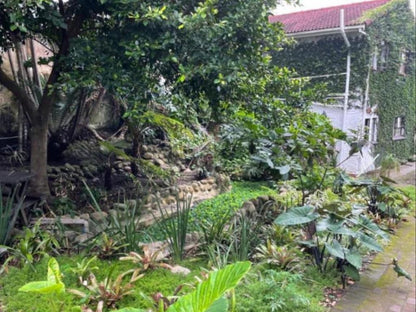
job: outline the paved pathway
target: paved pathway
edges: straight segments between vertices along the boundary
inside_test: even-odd
[[[415,269],[416,264],[415,235],[416,228],[415,219],[415,210],[409,216],[407,222],[401,222],[399,228],[394,236],[392,236],[389,245],[385,247],[384,251],[376,256],[366,271],[362,273],[361,280],[349,288],[344,296],[330,312],[416,312],[416,304],[415,281],[416,280]],[[412,277],[413,281],[409,281],[403,277],[398,278],[391,265],[380,265],[380,263],[391,263],[393,256],[399,260],[399,265],[409,273]],[[403,168],[402,174],[409,175],[414,182],[414,163],[413,165],[413,172],[407,168]]]

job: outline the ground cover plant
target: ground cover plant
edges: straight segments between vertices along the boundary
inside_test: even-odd
[[[101,259],[93,256],[94,251],[89,255],[57,256],[63,283],[68,291],[55,294],[56,306],[67,311],[79,311],[81,306],[106,311],[126,307],[164,311],[179,297],[192,291],[193,278],[213,266],[220,268],[239,260],[248,259],[255,263],[249,274],[235,290],[236,311],[324,311],[322,304],[324,288],[336,287],[340,276],[345,283],[346,278],[356,278],[361,262],[361,254],[382,248],[376,237],[385,237],[385,233],[374,223],[375,217],[371,212],[365,217],[369,202],[368,184],[358,181],[344,184],[338,195],[329,188],[309,194],[305,199],[306,207],[291,207],[302,200],[302,191],[290,189],[298,184],[294,181],[283,183],[284,192],[280,194],[261,183],[234,183],[235,193],[227,193],[199,206],[208,207],[211,211],[190,210],[191,216],[217,216],[217,211],[239,211],[237,207],[250,198],[272,195],[283,203],[292,203],[289,207],[282,205],[276,224],[266,222],[258,226],[260,219],[250,214],[228,215],[228,222],[224,222],[223,233],[211,241],[219,247],[210,254],[205,244],[201,246],[202,254],[196,258],[178,262],[192,271],[188,276],[171,274],[170,269],[176,262],[145,249],[129,253],[119,259],[119,251]],[[23,257],[19,268],[8,265],[8,272],[0,278],[1,303],[10,310],[45,311],[51,306],[48,297],[35,293],[22,293],[17,290],[27,283],[44,280],[48,265],[50,249],[45,249],[41,255],[34,258],[31,265],[26,264]],[[30,232],[37,238],[30,250],[38,250],[37,246],[50,246],[50,239],[38,226]],[[294,202],[288,201],[286,196],[299,198]],[[316,228],[315,233],[308,233],[311,239],[307,240],[308,230]],[[389,201],[384,193],[377,199]],[[303,229],[295,224],[306,225]],[[226,196],[232,200],[229,204]],[[254,243],[251,237],[257,237]],[[400,203],[407,203],[404,198]]]

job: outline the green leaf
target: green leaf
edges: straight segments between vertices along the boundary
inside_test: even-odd
[[[359,281],[360,279],[360,275],[358,270],[353,266],[349,265],[345,265],[344,268],[345,274],[351,278],[355,281]]]
[[[369,236],[363,233],[359,233],[358,238],[362,244],[363,245],[369,249],[372,250],[380,252],[384,249],[377,243],[377,241],[376,240]]]
[[[115,310],[115,312],[144,312],[148,310],[138,309],[139,308],[125,307],[127,308],[118,309],[120,310]]]
[[[18,291],[25,292],[33,292],[45,294],[49,293],[58,292],[62,292],[63,290],[63,284],[49,283],[51,282],[45,281],[33,281],[35,282],[30,282],[24,285],[18,289]]]
[[[278,169],[280,174],[283,175],[284,175],[288,174],[291,168],[289,165],[284,165],[286,166],[276,167],[276,169]]]
[[[345,259],[353,266],[357,269],[361,269],[362,265],[362,258],[358,250],[354,249],[352,250],[348,250],[346,253]]]
[[[333,256],[337,258],[343,259],[345,258],[344,253],[344,249],[340,243],[336,240],[333,240],[332,244],[328,243],[325,243],[326,248],[329,253]]]
[[[48,266],[47,281],[51,283],[62,283],[61,276],[61,274],[58,262],[57,261],[55,258],[50,258],[48,262]]]
[[[228,302],[226,298],[225,297],[221,297],[212,304],[205,312],[227,312],[228,310]]]
[[[287,212],[280,215],[278,217],[274,222],[279,225],[297,225],[311,222],[319,218],[319,213],[315,212],[315,208],[311,206],[301,206],[299,207],[295,207],[291,209]]]
[[[61,274],[58,263],[55,258],[50,258],[48,262],[48,266],[47,281],[40,281],[30,282],[22,286],[18,291],[27,292],[33,292],[46,294],[48,293],[61,292],[65,292],[65,286],[61,278]]]
[[[199,284],[194,291],[182,297],[176,302],[168,308],[167,312],[204,312],[214,304],[217,300],[223,296],[225,292],[235,287],[242,278],[249,270],[251,266],[251,262],[236,262],[236,263],[229,265],[222,269],[217,271],[211,272],[208,279]]]
[[[356,233],[344,225],[344,221],[339,221],[335,219],[330,217],[331,218],[326,218],[318,222],[316,227],[318,232],[328,231],[334,234],[346,235],[349,236],[356,237],[357,235]]]

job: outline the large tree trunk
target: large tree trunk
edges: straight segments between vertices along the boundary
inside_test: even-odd
[[[30,191],[30,195],[38,197],[44,196],[48,196],[50,193],[48,182],[47,171],[47,151],[48,129],[48,122],[42,121],[41,117],[40,120],[37,120],[32,123],[31,132],[31,161],[30,165],[31,169],[31,173],[35,175],[35,178],[31,180]]]

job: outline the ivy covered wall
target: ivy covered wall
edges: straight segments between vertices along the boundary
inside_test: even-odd
[[[334,75],[334,74],[346,73],[347,52],[347,47],[340,33],[339,35],[322,37],[317,37],[306,40],[299,41],[292,45],[287,47],[281,51],[273,53],[273,59],[275,63],[280,66],[286,66],[295,70],[302,77],[329,75],[328,77],[310,79],[312,84],[321,83],[325,83],[330,93],[344,93],[345,87],[346,75]],[[350,90],[365,90],[365,83],[370,54],[368,41],[362,36],[356,36],[349,39],[351,46],[351,65]]]
[[[395,0],[382,7],[371,11],[367,17],[375,21],[368,28],[369,41],[372,51],[386,45],[388,50],[385,69],[371,72],[370,81],[370,105],[378,105],[379,127],[378,143],[376,147],[376,152],[380,153],[381,157],[387,153],[392,153],[400,159],[407,159],[416,152],[414,143],[416,120],[415,67],[415,20],[408,6],[408,0]],[[405,138],[397,140],[393,140],[393,129],[395,118],[404,116]],[[398,73],[402,62],[404,62],[404,75]]]
[[[363,21],[368,20],[374,20],[366,30],[367,35],[361,33],[354,35],[348,34],[348,38],[351,44],[350,104],[358,99],[363,106],[364,102],[367,76],[370,72],[369,95],[369,107],[376,107],[379,118],[377,143],[375,147],[376,154],[380,153],[379,160],[388,153],[394,153],[398,158],[406,159],[414,154],[415,112],[416,101],[415,92],[415,41],[414,18],[408,6],[408,0],[393,0],[385,5],[369,12],[363,17]],[[327,77],[311,79],[311,84],[326,83],[329,93],[344,93],[346,75],[332,76],[333,74],[346,72],[347,48],[341,34],[329,36],[315,37],[300,40],[293,45],[273,53],[273,60],[276,65],[292,68],[301,76],[331,75]],[[399,140],[393,140],[393,129],[395,118],[401,116],[405,116],[405,137]],[[402,52],[406,52],[407,61],[404,75],[399,74],[399,70],[403,56]],[[373,54],[377,54],[378,69],[373,69]],[[381,55],[383,46],[387,46],[387,55]]]

